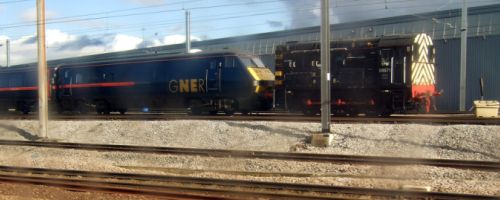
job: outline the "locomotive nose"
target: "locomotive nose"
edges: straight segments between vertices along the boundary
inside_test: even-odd
[[[273,97],[273,95],[274,81],[264,81],[260,80],[262,81],[256,81],[255,83],[256,87],[256,91],[255,92],[260,96],[266,99],[272,99]]]

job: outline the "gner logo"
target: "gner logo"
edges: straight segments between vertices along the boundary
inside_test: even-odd
[[[205,88],[205,80],[203,79],[183,79],[179,80],[170,80],[169,83],[169,91],[172,93],[202,93],[206,91]]]

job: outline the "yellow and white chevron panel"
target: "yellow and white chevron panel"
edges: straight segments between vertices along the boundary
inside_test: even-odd
[[[434,58],[429,57],[431,50],[434,54],[433,43],[431,37],[424,33],[423,33],[416,36],[414,40],[414,44],[412,48],[414,52],[413,61],[411,67],[412,74],[411,75],[412,85],[435,85],[435,71]]]

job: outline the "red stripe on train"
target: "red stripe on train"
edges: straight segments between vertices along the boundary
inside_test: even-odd
[[[28,91],[37,90],[38,88],[37,86],[33,86],[31,87],[20,87],[4,88],[0,88],[0,92],[4,92],[19,91]]]
[[[112,82],[110,83],[97,83],[77,84],[69,84],[58,87],[60,88],[82,88],[101,87],[124,87],[135,86],[135,82]],[[4,92],[23,91],[31,91],[38,90],[38,86],[34,86],[30,87],[20,87],[4,88],[0,88],[0,92]],[[52,89],[56,89],[56,87],[52,85]]]
[[[60,88],[82,88],[101,87],[124,87],[135,86],[135,82],[111,82],[109,83],[95,83],[77,84],[68,84],[60,86]]]

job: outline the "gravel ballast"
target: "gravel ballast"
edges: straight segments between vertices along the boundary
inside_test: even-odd
[[[320,129],[320,124],[316,123],[219,121],[180,120],[171,121],[51,121],[49,125],[49,139],[64,142],[70,142],[178,147],[220,149],[278,151],[291,151],[317,153],[438,158],[499,161],[500,149],[500,126],[460,125],[445,126],[437,125],[402,124],[332,124],[334,140],[332,147],[320,148],[310,146],[307,142],[309,134]],[[195,156],[184,156],[54,149],[27,147],[0,146],[0,165],[117,172],[142,173],[233,179],[333,185],[386,188],[395,189],[405,185],[431,186],[434,191],[500,195],[500,174],[496,172],[464,170],[424,166],[374,166],[253,159],[223,158],[211,158]],[[38,121],[0,121],[0,139],[29,140],[40,140],[35,135],[38,125]],[[287,173],[300,173],[293,176]]]
[[[402,124],[333,124],[331,129],[333,133],[334,139],[332,147],[324,148],[316,148],[307,144],[308,136],[313,132],[320,130],[320,123],[262,122],[181,120],[177,121],[50,121],[49,126],[49,139],[63,142],[138,145],[177,147],[218,149],[252,150],[271,151],[294,151],[324,153],[415,157],[484,160],[500,160],[500,126],[466,125],[451,125],[447,126],[437,125]],[[0,121],[0,139],[36,140],[38,121]]]

